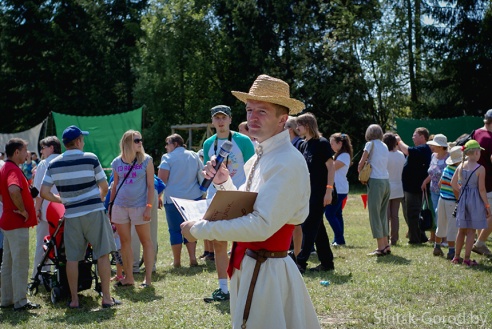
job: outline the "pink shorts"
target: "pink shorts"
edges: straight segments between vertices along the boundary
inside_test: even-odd
[[[152,220],[144,221],[143,214],[147,207],[134,207],[130,208],[114,205],[113,204],[112,211],[111,222],[117,224],[125,224],[130,223],[133,225],[138,225],[149,224]]]

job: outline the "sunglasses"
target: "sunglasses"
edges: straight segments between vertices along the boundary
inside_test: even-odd
[[[143,138],[137,139],[139,138],[137,138],[133,140],[135,144],[137,144],[143,142]]]

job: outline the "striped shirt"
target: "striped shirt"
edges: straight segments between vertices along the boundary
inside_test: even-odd
[[[443,171],[440,182],[441,186],[440,187],[440,196],[442,199],[456,201],[456,200],[451,184],[451,180],[456,170],[457,166],[455,166],[447,165],[445,169]]]
[[[47,170],[42,185],[50,187],[56,185],[62,201],[66,210],[65,217],[70,218],[82,216],[95,211],[105,210],[100,194],[98,183],[106,179],[106,175],[103,171],[99,161],[95,154],[78,150],[68,150],[51,161]]]

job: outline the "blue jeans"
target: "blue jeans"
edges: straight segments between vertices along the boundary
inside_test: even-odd
[[[325,216],[331,227],[334,233],[334,243],[341,245],[345,245],[344,232],[344,226],[342,210],[342,205],[348,194],[338,194],[338,199],[336,204],[327,205],[324,210]]]

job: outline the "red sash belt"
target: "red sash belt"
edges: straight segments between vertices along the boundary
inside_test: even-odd
[[[233,242],[231,255],[227,271],[229,278],[231,278],[233,273],[234,269],[239,269],[247,249],[254,250],[252,251],[266,250],[274,252],[279,251],[285,251],[289,249],[292,237],[293,232],[295,225],[286,224],[278,231],[265,241],[259,242]]]

